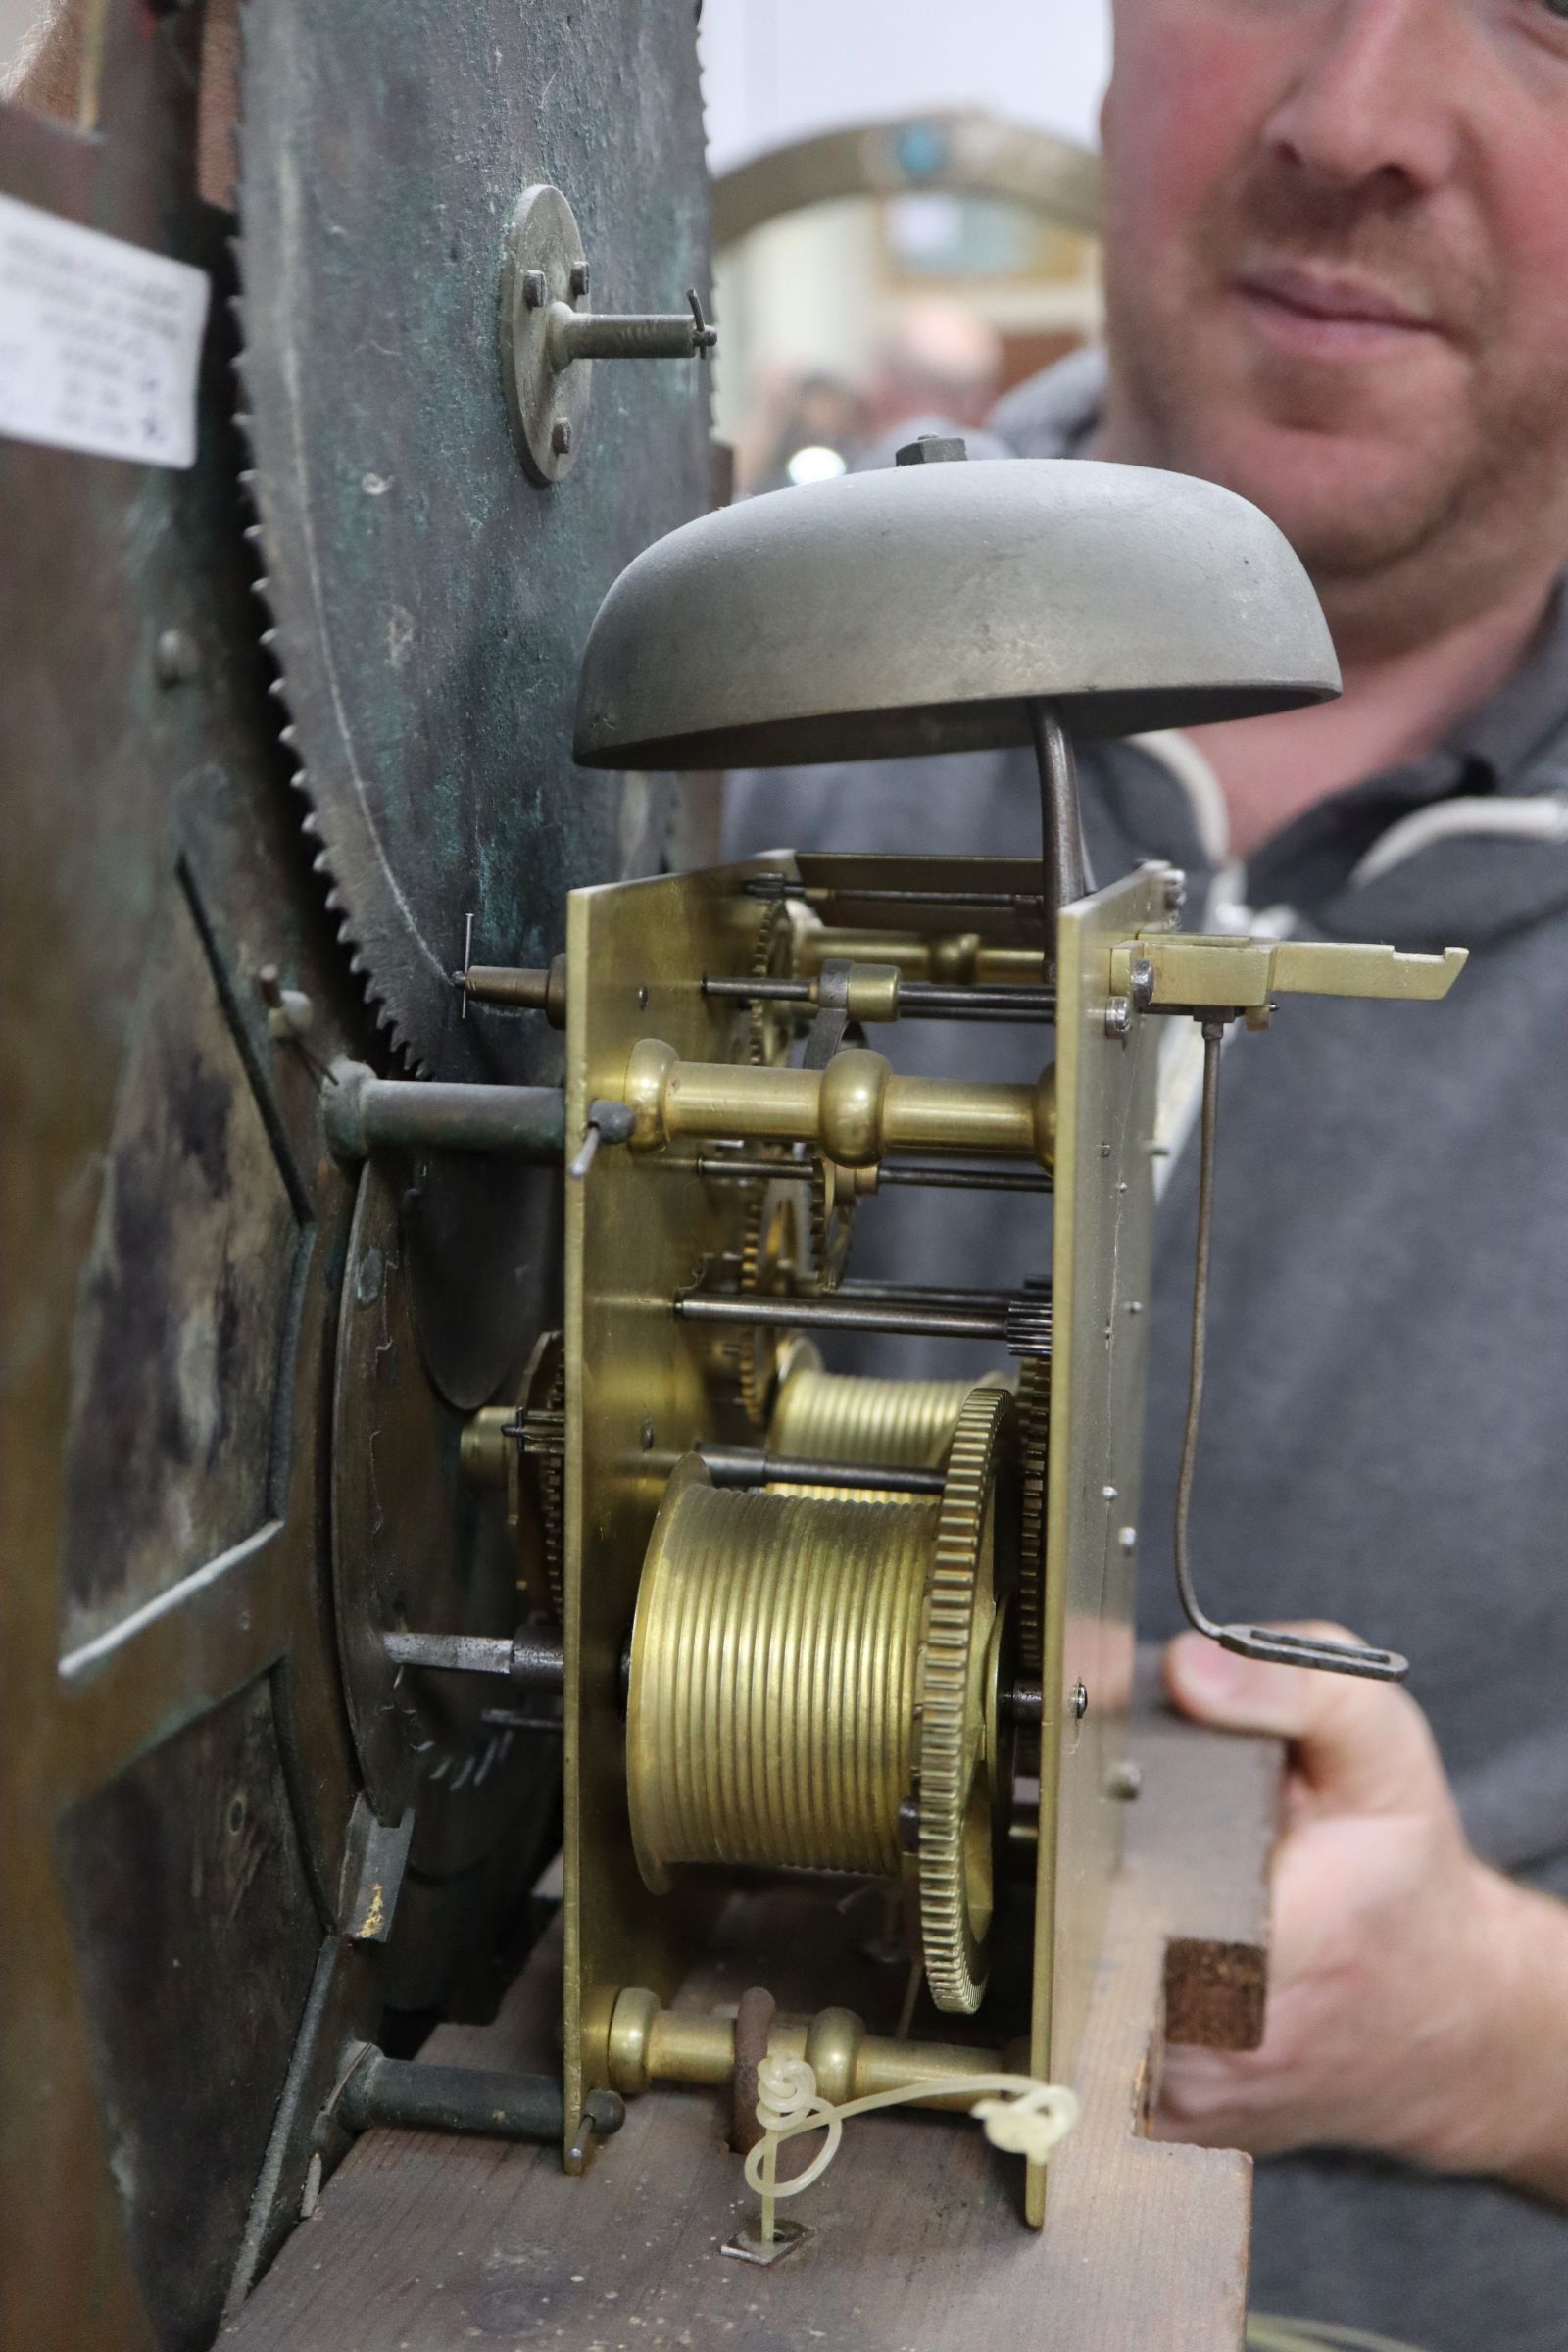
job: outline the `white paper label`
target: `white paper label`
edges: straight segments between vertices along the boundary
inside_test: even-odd
[[[206,272],[0,195],[0,434],[68,449],[175,467],[192,466],[196,452],[196,376],[211,291]]]

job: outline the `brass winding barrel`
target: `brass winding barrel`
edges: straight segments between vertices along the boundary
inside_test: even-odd
[[[818,1362],[801,1361],[782,1384],[770,1424],[767,1443],[772,1453],[793,1459],[840,1463],[858,1462],[885,1468],[942,1468],[961,1410],[974,1386],[972,1382],[909,1381],[860,1378],[824,1372]]]
[[[627,1736],[628,1786],[633,1842],[643,1879],[661,1892],[680,1863],[749,1864],[892,1876],[900,1869],[899,1809],[911,1782],[922,1613],[938,1506],[715,1490],[691,1461],[672,1477],[646,1557],[633,1635]]]

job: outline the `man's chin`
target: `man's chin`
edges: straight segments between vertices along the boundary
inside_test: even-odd
[[[1429,452],[1393,445],[1387,438],[1301,430],[1244,420],[1231,429],[1200,436],[1184,468],[1236,491],[1261,509],[1285,534],[1315,577],[1365,578],[1415,556],[1441,527],[1450,505],[1451,472]]]

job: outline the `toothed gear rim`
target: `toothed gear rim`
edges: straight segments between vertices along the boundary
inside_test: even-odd
[[[561,946],[566,891],[657,864],[668,792],[661,782],[590,779],[570,767],[577,662],[599,601],[631,558],[710,503],[708,378],[697,362],[596,368],[593,418],[569,482],[540,490],[525,479],[508,422],[498,347],[500,270],[506,230],[524,185],[552,180],[570,200],[586,238],[598,309],[677,309],[688,285],[710,292],[704,138],[692,11],[588,0],[570,10],[482,3],[455,13],[443,0],[270,0],[243,11],[240,202],[241,409],[252,451],[264,595],[299,775],[341,931],[382,1022],[416,1067],[446,1076],[547,1083],[560,1075],[561,1042],[536,1015],[461,1012],[451,981],[471,910],[475,956],[491,963],[540,964]]]
[[[985,1738],[983,1688],[996,1606],[995,1548],[1002,1506],[998,1482],[1015,1471],[1016,1408],[1007,1392],[976,1389],[961,1410],[952,1445],[930,1573],[919,1678],[918,1763],[918,1895],[925,1976],[935,2005],[947,2014],[975,2014],[984,1998],[988,1970],[992,1823],[984,1785]],[[975,1872],[984,1876],[984,1916],[976,1919]]]
[[[748,1026],[748,1054],[752,1066],[771,1066],[785,1059],[794,1037],[793,1007],[759,998],[750,1006]],[[787,906],[777,902],[767,907],[762,919],[751,967],[751,977],[756,980],[789,978],[793,973],[795,933]]]
[[[564,1335],[554,1330],[542,1334],[530,1358],[519,1408],[524,1434],[518,1466],[519,1483],[531,1506],[533,1530],[519,1529],[519,1544],[528,1547],[518,1579],[537,1600],[548,1599],[549,1612],[558,1626],[564,1624],[564,1440],[565,1363]],[[542,1593],[529,1570],[533,1563],[535,1543],[545,1585]]]
[[[742,1295],[774,1298],[792,1295],[798,1283],[800,1254],[800,1217],[799,1185],[792,1183],[774,1183],[759,1188],[748,1204],[739,1288]],[[760,1324],[737,1335],[735,1371],[739,1402],[750,1426],[759,1430],[765,1429],[775,1390],[780,1353],[790,1335]]]
[[[1043,1668],[1045,1588],[1051,1384],[1051,1360],[1029,1356],[1020,1363],[1018,1385],[1018,1418],[1022,1458],[1020,1566],[1016,1619],[1020,1667],[1026,1674],[1038,1676]]]

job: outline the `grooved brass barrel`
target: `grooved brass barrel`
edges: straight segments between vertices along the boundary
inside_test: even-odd
[[[781,1388],[769,1427],[768,1450],[786,1458],[827,1462],[859,1462],[883,1468],[941,1468],[946,1460],[957,1420],[975,1383],[867,1379],[830,1373],[805,1364],[791,1373]]]
[[[696,1464],[686,1463],[672,1476],[644,1566],[633,1637],[627,1731],[628,1788],[634,1848],[646,1884],[663,1892],[676,1866],[688,1862],[804,1868],[891,1877],[900,1869],[899,1809],[909,1788],[923,1600],[936,1528],[937,1506],[714,1490]]]

